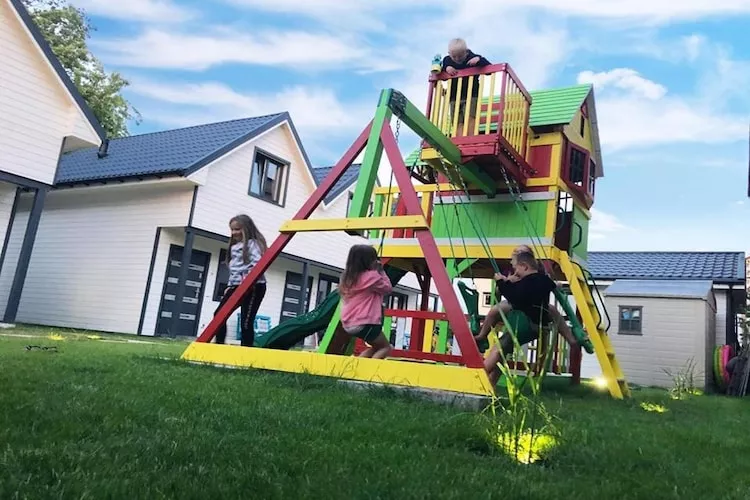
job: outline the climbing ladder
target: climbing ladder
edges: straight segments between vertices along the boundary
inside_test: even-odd
[[[594,352],[598,360],[609,391],[613,398],[620,399],[630,396],[630,388],[617,360],[613,346],[606,331],[603,327],[597,306],[591,293],[589,285],[581,267],[573,263],[566,252],[557,251],[552,258],[558,263],[568,282],[578,310],[585,328],[594,347]]]

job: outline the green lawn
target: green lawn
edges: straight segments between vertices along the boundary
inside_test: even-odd
[[[545,390],[545,403],[559,415],[562,440],[544,465],[520,465],[493,448],[486,437],[488,419],[462,410],[412,399],[387,390],[355,391],[327,379],[264,372],[227,370],[189,365],[176,360],[186,344],[157,340],[152,344],[109,342],[63,332],[64,339],[7,337],[16,334],[49,335],[50,329],[0,329],[0,498],[184,499],[233,498],[489,498],[732,499],[748,498],[748,477],[750,410],[746,401],[702,395],[683,401],[671,400],[664,391],[637,390],[632,401],[616,402],[592,388],[553,384]],[[665,406],[666,413],[644,411],[642,402]],[[58,351],[26,350],[27,345],[56,346]],[[122,340],[128,337],[102,336],[106,340]]]

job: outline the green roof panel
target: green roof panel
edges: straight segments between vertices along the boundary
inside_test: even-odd
[[[529,125],[533,127],[552,125],[566,124],[570,123],[592,89],[592,84],[582,84],[574,86],[562,88],[536,91],[531,91],[532,102]]]

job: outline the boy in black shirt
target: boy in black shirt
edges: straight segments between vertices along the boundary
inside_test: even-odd
[[[507,319],[509,329],[500,338],[500,348],[504,357],[513,352],[514,344],[511,335],[515,335],[519,344],[523,345],[537,338],[541,327],[547,326],[551,321],[549,310],[549,295],[556,287],[555,282],[546,275],[540,272],[538,262],[530,252],[522,251],[513,256],[514,273],[507,277],[500,274],[495,276],[497,283],[497,294],[507,297],[508,301],[498,304]],[[502,358],[497,345],[494,345],[485,359],[485,369],[488,373],[491,383],[495,384],[500,374],[497,364]],[[494,322],[486,320],[477,338],[486,338]],[[568,342],[575,346],[576,341],[570,332],[561,332]]]
[[[448,54],[443,58],[441,70],[451,76],[455,76],[459,70],[471,68],[487,66],[491,64],[487,59],[480,55],[477,55],[467,48],[466,42],[462,39],[456,38],[449,43]],[[473,122],[477,110],[479,95],[479,84],[478,79],[474,79],[471,98],[468,94],[469,81],[470,77],[463,77],[461,80],[461,92],[458,115],[458,129],[462,130],[467,101],[469,101],[469,119],[468,130],[473,131]],[[458,88],[457,80],[452,86],[449,98],[450,112],[453,113],[455,109],[455,102],[457,98]]]

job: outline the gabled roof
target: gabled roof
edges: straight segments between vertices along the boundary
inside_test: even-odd
[[[598,280],[636,279],[647,280],[710,280],[717,284],[745,284],[745,252],[589,252],[587,261],[589,269],[594,278]]]
[[[713,282],[709,280],[630,280],[618,279],[603,292],[604,296],[631,297],[670,298],[687,298],[694,299],[709,300],[712,293]]]
[[[270,115],[242,119],[112,139],[109,142],[107,156],[103,158],[98,157],[99,148],[93,147],[64,154],[61,158],[55,185],[65,185],[112,180],[122,180],[158,176],[187,176],[247,141],[287,120],[291,121],[287,112]]]
[[[332,202],[349,187],[357,181],[360,172],[361,164],[352,164],[344,173],[343,175],[324,199],[324,203],[328,205]],[[321,184],[328,174],[332,171],[333,167],[320,167],[312,169],[312,174],[317,185]]]
[[[592,84],[582,84],[568,87],[533,91],[529,92],[532,98],[532,104],[530,112],[529,125],[533,127],[555,125],[564,125],[570,123],[592,90]]]
[[[32,19],[28,11],[20,0],[9,0],[11,5],[14,9],[30,33],[57,75],[71,96],[85,116],[101,140],[106,137],[106,133],[91,109],[85,101],[54,53],[41,32]]]

